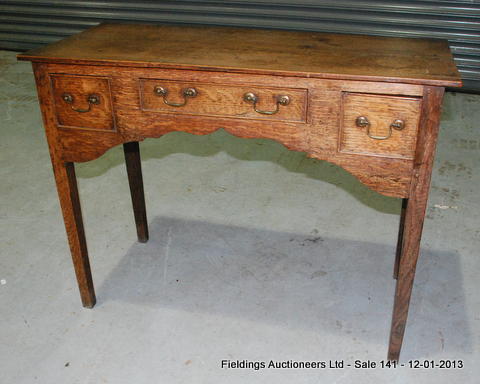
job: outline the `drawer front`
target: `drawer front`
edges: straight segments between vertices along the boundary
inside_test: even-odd
[[[342,96],[342,105],[343,115],[341,121],[339,143],[339,152],[362,154],[395,158],[413,159],[414,155],[421,107],[421,98],[368,94],[344,92]]]
[[[65,128],[72,128],[113,131],[115,128],[112,104],[111,99],[110,82],[109,78],[103,77],[86,76],[55,74],[50,75],[55,107],[55,113],[58,126]]]
[[[307,90],[292,88],[275,88],[251,86],[238,86],[209,83],[164,80],[160,79],[140,79],[140,94],[141,110],[155,112],[199,115],[204,116],[216,116],[253,119],[262,119],[297,122],[305,122],[307,107]]]

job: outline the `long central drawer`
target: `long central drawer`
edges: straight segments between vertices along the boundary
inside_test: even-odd
[[[142,111],[169,113],[242,118],[297,122],[306,122],[307,108],[307,90],[296,88],[278,88],[244,85],[246,86],[191,81],[176,81],[161,79],[140,79],[140,102]]]

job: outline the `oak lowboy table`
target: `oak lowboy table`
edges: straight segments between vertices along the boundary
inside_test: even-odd
[[[19,55],[18,59],[32,61],[54,173],[82,302],[85,307],[93,307],[96,299],[91,275],[73,162],[92,161],[114,146],[123,143],[138,238],[142,242],[149,240],[138,142],[148,137],[159,137],[171,131],[181,131],[204,135],[221,128],[238,137],[274,139],[291,150],[306,152],[308,156],[337,164],[355,176],[368,187],[382,194],[403,199],[394,273],[397,279],[388,356],[391,360],[398,360],[403,338],[418,255],[435,149],[444,87],[461,86],[461,81],[446,41],[230,28],[103,24],[50,45]]]

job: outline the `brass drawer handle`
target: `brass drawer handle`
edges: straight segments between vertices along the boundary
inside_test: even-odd
[[[404,120],[399,119],[395,119],[389,127],[389,132],[387,136],[378,136],[370,134],[370,125],[371,125],[367,117],[363,116],[359,116],[356,120],[356,125],[359,127],[363,128],[367,127],[367,134],[370,138],[378,140],[385,140],[391,137],[392,133],[392,129],[401,130],[405,129],[405,124]]]
[[[62,95],[62,99],[68,104],[72,104],[70,108],[76,112],[83,113],[89,112],[91,109],[92,105],[99,105],[100,103],[100,98],[98,95],[94,94],[90,94],[87,96],[88,108],[86,109],[76,108],[73,106],[74,98],[70,93],[65,93]]]
[[[163,102],[167,105],[174,107],[181,107],[186,105],[189,97],[192,98],[197,96],[198,94],[197,90],[194,88],[188,88],[184,89],[182,93],[183,93],[184,101],[181,103],[177,103],[169,102],[166,98],[168,91],[166,88],[159,86],[155,86],[153,92],[158,96],[162,96],[163,100]]]
[[[285,95],[280,95],[276,96],[276,109],[272,111],[265,111],[257,109],[256,105],[259,100],[258,96],[251,92],[249,92],[244,94],[243,99],[245,102],[252,103],[253,105],[254,111],[260,114],[271,115],[273,115],[279,112],[280,105],[285,106],[287,106],[290,102],[291,101],[289,96]]]

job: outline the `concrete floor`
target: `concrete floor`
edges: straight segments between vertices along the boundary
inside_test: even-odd
[[[480,209],[479,199],[480,168],[480,96],[450,93],[446,97],[424,236],[402,359],[464,359],[464,370],[418,369],[260,369],[221,369],[220,360],[324,360],[385,359],[394,290],[392,273],[400,200],[377,195],[337,166],[305,158],[304,154],[287,151],[282,145],[266,140],[241,140],[221,131],[201,137],[176,132],[141,144],[151,240],[146,244],[137,244],[122,149],[116,147],[97,160],[76,166],[98,303],[92,311],[81,307],[60,211],[29,63],[17,63],[13,52],[0,52],[0,194],[0,233],[1,239],[0,284],[0,383],[275,383],[452,383],[479,383],[480,303],[479,287]]]

